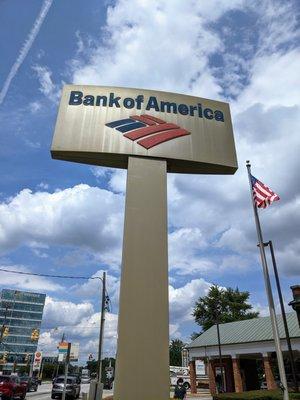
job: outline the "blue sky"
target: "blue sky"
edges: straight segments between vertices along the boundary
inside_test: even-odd
[[[142,0],[90,1],[26,0],[0,1],[0,40],[1,46],[0,85],[2,89],[0,151],[1,184],[0,195],[0,266],[7,269],[35,272],[93,276],[107,270],[113,308],[107,319],[106,354],[114,354],[115,350],[126,171],[89,166],[52,160],[49,152],[61,88],[64,83],[92,84],[135,87],[172,91],[230,102],[240,170],[233,176],[193,176],[168,174],[171,337],[187,340],[192,332],[198,330],[191,317],[191,309],[196,299],[206,293],[211,283],[248,290],[251,294],[251,302],[264,316],[268,311],[258,254],[245,165],[245,159],[252,159],[253,173],[281,196],[281,201],[260,213],[266,240],[273,240],[278,259],[284,294],[287,302],[291,299],[289,285],[299,283],[299,164],[299,80],[300,60],[298,44],[299,36],[299,4],[295,1],[267,1],[214,0],[209,3],[175,0],[171,2]],[[96,351],[99,285],[96,280],[87,282],[25,277],[1,272],[0,284],[4,287],[43,291],[48,295],[41,346],[47,352],[55,351],[58,338],[65,330],[70,340],[80,340],[83,360],[87,353]],[[11,69],[25,49],[26,54],[4,94],[3,90]],[[41,8],[48,6],[44,20],[40,20]],[[39,24],[31,42],[35,24]]]

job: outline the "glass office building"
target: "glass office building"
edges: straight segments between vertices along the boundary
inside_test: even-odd
[[[18,365],[26,365],[26,355],[30,354],[32,357],[37,348],[38,341],[31,338],[34,329],[40,330],[46,294],[35,293],[8,289],[1,290],[0,305],[0,326],[8,327],[8,334],[2,338],[0,345],[0,358],[3,358],[4,351],[7,352],[7,363],[3,365],[3,369],[11,369],[14,363]]]

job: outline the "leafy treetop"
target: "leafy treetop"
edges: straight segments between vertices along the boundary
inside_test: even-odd
[[[252,310],[252,305],[248,303],[249,297],[250,295],[248,291],[239,291],[238,287],[234,289],[230,287],[225,289],[220,287],[217,285],[212,285],[207,295],[199,298],[194,307],[193,314],[196,323],[202,327],[202,331],[205,331],[218,322],[220,323],[224,323],[242,320],[250,319],[258,317],[259,313]]]

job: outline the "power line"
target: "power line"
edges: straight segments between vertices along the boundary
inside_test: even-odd
[[[40,273],[29,272],[12,270],[3,268],[0,268],[0,271],[10,273],[22,275],[36,276],[52,278],[69,279],[93,280],[98,279],[102,281],[103,281],[102,277],[98,276],[89,276],[91,277],[83,276],[63,275],[46,274]],[[107,300],[109,303],[111,311],[112,311],[112,305],[109,294],[106,289]]]
[[[80,276],[62,275],[58,275],[46,274],[29,272],[19,271],[1,268],[0,267],[0,271],[17,274],[24,275],[28,275],[46,277],[56,278],[69,279],[80,279],[87,280],[94,279],[98,279],[102,281],[102,278],[97,276],[95,277]]]

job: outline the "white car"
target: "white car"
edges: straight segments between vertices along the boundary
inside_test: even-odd
[[[178,379],[181,378],[183,379],[183,385],[186,389],[186,390],[190,389],[190,380],[189,375],[185,375],[174,373],[176,372],[171,371],[170,374],[170,385],[172,386],[176,386],[177,382]]]

